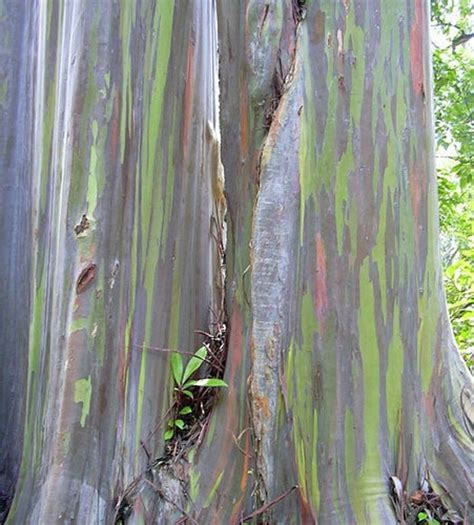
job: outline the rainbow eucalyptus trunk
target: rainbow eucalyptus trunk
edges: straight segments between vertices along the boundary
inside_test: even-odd
[[[257,523],[396,523],[396,510],[390,500],[390,478],[395,475],[410,493],[426,478],[460,514],[469,514],[473,414],[471,379],[457,352],[446,313],[438,247],[427,1],[358,0],[202,1],[1,0],[2,80],[0,93],[1,149],[2,370],[0,479],[3,517],[10,523]],[[211,417],[202,419],[198,439],[165,443],[164,432],[174,398],[168,350],[193,353],[204,340],[201,331],[213,333],[227,323],[225,380],[229,385],[215,396]]]

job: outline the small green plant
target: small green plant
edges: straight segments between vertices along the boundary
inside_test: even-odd
[[[171,356],[171,370],[175,385],[174,389],[175,393],[175,416],[167,421],[167,428],[164,435],[165,440],[169,440],[174,436],[176,429],[183,430],[186,428],[186,422],[179,416],[190,416],[193,412],[192,404],[183,404],[186,397],[190,399],[189,403],[192,403],[194,396],[192,389],[195,387],[207,388],[222,387],[227,387],[227,384],[221,379],[215,378],[191,379],[194,374],[206,360],[208,350],[205,346],[201,346],[193,355],[185,367],[184,366],[181,354],[177,352],[173,352]]]
[[[418,522],[428,525],[440,525],[440,522],[436,519],[433,518],[430,511],[426,509],[426,511],[419,512],[417,515]]]

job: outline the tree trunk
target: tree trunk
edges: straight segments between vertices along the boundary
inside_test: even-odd
[[[389,478],[396,475],[410,493],[425,479],[460,513],[468,516],[472,497],[472,380],[457,352],[447,318],[438,248],[436,181],[434,171],[428,1],[417,0],[213,1],[0,1],[3,43],[0,109],[2,166],[2,313],[1,494],[7,523],[177,523],[183,517],[190,523],[396,523]],[[185,358],[226,324],[226,387],[214,396],[211,416],[203,415],[196,438],[165,443],[164,432],[174,399],[169,350],[178,349]],[[226,176],[222,193],[220,154]]]

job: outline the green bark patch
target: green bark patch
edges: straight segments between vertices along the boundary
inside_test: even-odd
[[[87,379],[81,379],[76,381],[74,385],[74,402],[82,404],[81,410],[81,414],[80,423],[83,428],[85,425],[86,419],[89,414],[90,408],[91,395],[92,393],[91,376],[89,375]]]
[[[371,483],[380,478],[381,474],[380,468],[381,462],[379,436],[379,397],[380,389],[379,350],[377,343],[377,335],[375,331],[375,320],[373,285],[369,277],[369,260],[366,259],[360,271],[360,287],[361,293],[359,315],[359,346],[362,358],[364,405],[364,427],[365,455],[362,479],[367,483]]]

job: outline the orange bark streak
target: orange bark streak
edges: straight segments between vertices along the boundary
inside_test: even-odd
[[[415,5],[415,18],[410,33],[410,59],[413,90],[418,94],[424,94],[423,77],[423,15],[423,11],[422,0],[416,0]]]
[[[183,152],[186,157],[189,136],[189,130],[191,118],[193,97],[194,77],[193,71],[194,67],[194,45],[192,41],[190,41],[188,46],[186,70],[186,76],[183,106],[184,109],[183,114]]]

